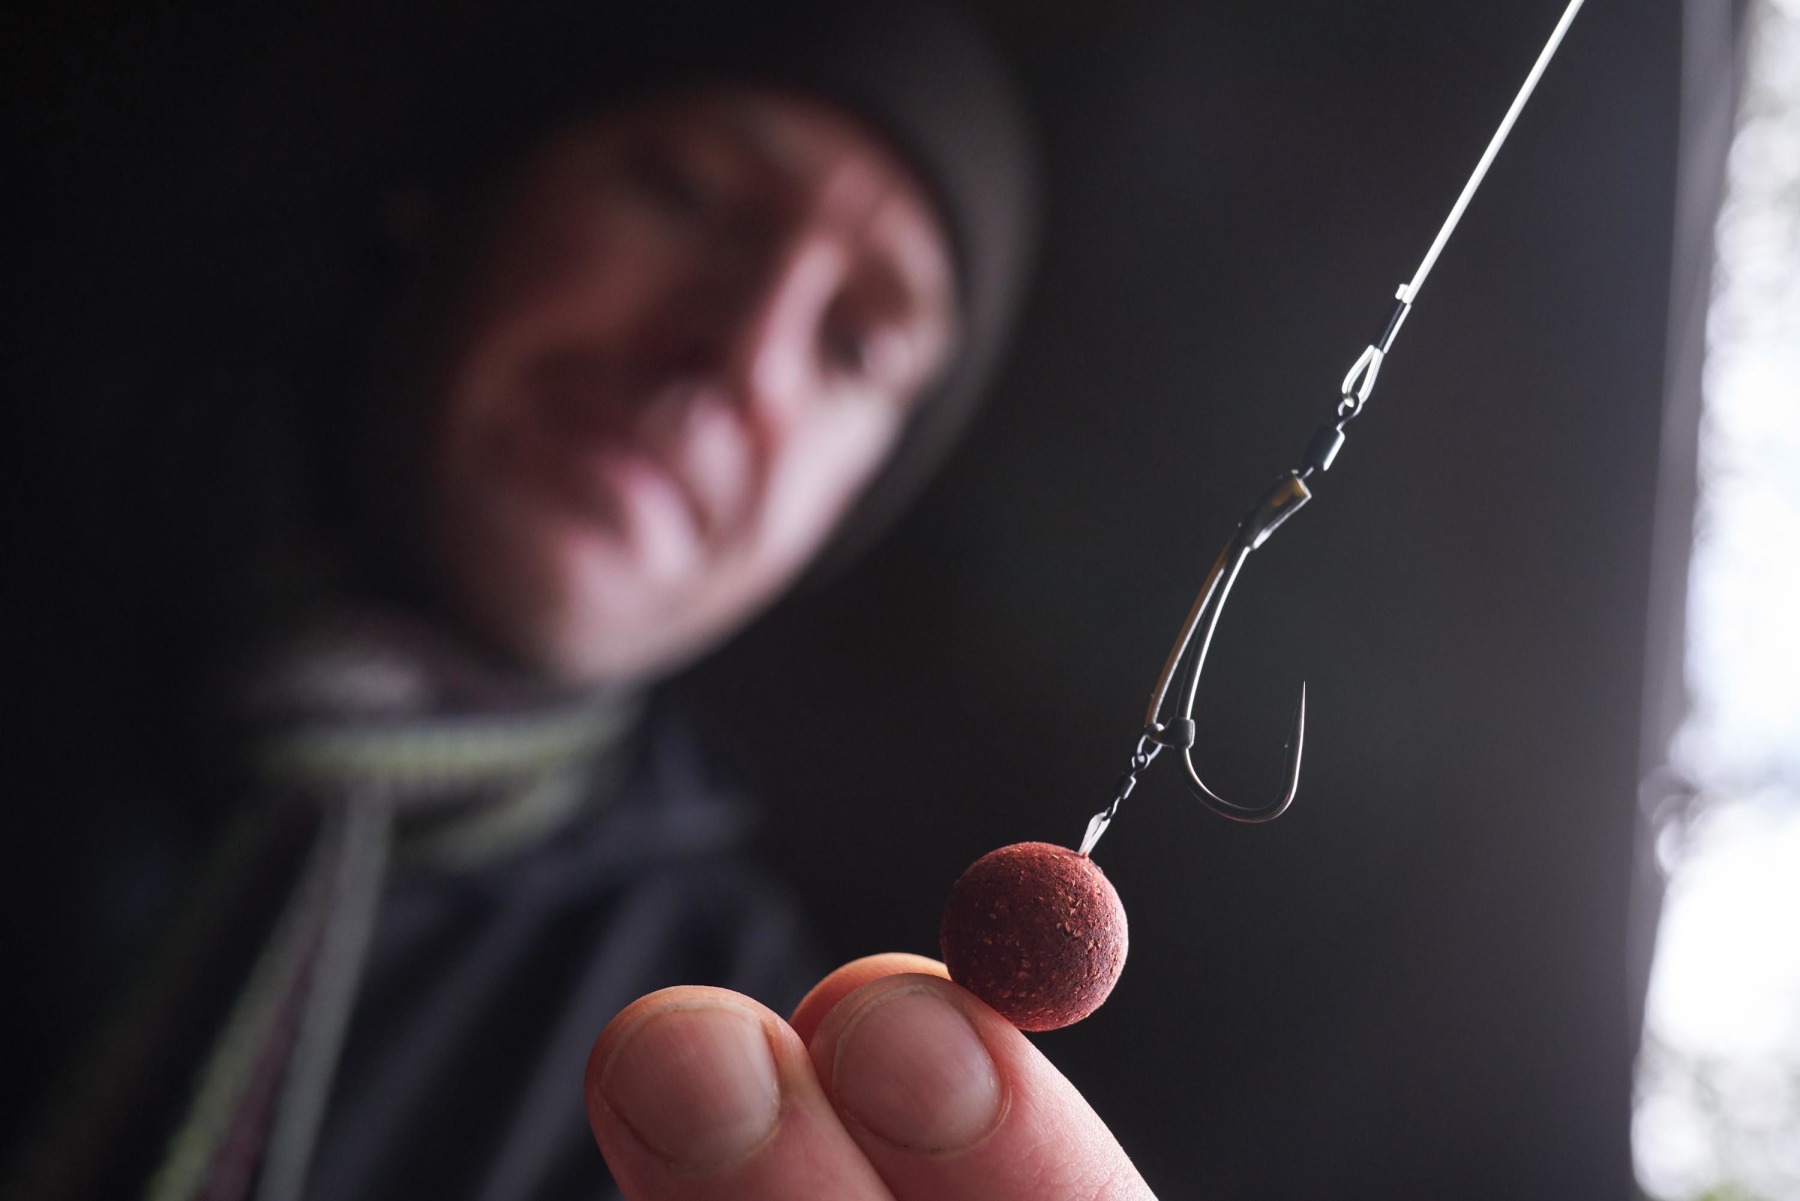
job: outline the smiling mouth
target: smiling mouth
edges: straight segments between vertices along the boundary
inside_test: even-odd
[[[589,362],[555,357],[529,374],[502,433],[503,455],[523,485],[552,495],[559,505],[602,523],[623,537],[708,542],[733,525],[747,499],[742,491],[699,476],[706,464],[695,458],[691,417],[707,393],[698,385],[669,384],[646,386]],[[728,457],[742,457],[744,432],[735,419],[708,425],[715,448],[721,436],[733,445]]]

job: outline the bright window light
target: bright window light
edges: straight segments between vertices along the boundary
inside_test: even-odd
[[[1725,198],[1716,230],[1716,264],[1709,318],[1686,665],[1690,709],[1672,752],[1673,766],[1697,787],[1699,802],[1662,832],[1658,852],[1669,881],[1648,1002],[1634,1128],[1638,1175],[1645,1192],[1661,1201],[1800,1201],[1800,0],[1753,0],[1744,99],[1728,162]]]

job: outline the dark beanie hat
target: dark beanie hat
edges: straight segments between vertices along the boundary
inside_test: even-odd
[[[777,87],[826,99],[863,120],[901,153],[933,197],[954,245],[962,311],[961,343],[945,376],[918,408],[897,450],[844,524],[826,558],[834,568],[873,538],[917,492],[962,430],[995,366],[1018,305],[1036,230],[1035,150],[1025,113],[999,60],[969,19],[938,3],[835,3],[806,0],[663,3],[652,12],[622,13],[598,0],[527,1],[462,7],[421,29],[412,56],[415,74],[407,107],[417,106],[390,167],[451,188],[496,175],[538,134],[578,113],[684,85],[723,82]]]

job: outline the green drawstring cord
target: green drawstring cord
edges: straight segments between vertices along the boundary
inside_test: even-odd
[[[343,807],[341,845],[337,860],[331,909],[321,935],[317,969],[310,984],[288,1071],[285,1075],[264,1160],[256,1201],[299,1201],[366,962],[366,955],[381,895],[392,832],[392,805],[380,790],[351,798]]]
[[[325,917],[334,839],[326,832],[318,840],[294,892],[252,968],[247,982],[196,1078],[196,1084],[187,1115],[170,1140],[168,1152],[145,1192],[146,1201],[183,1201],[200,1195],[207,1185],[220,1148],[230,1134],[232,1125],[271,1037],[277,1036],[277,1020],[305,971]]]

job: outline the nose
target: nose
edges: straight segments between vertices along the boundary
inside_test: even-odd
[[[772,247],[744,277],[726,329],[721,330],[720,365],[755,421],[778,426],[794,419],[821,383],[820,331],[846,272],[846,251],[837,240],[817,231],[801,230]]]

